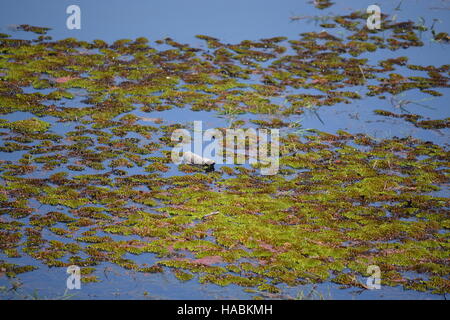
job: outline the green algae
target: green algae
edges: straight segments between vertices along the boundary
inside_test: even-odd
[[[189,273],[184,272],[180,270],[176,270],[174,273],[177,278],[182,281],[188,281],[190,280],[195,276]]]
[[[282,137],[280,174],[268,177],[258,175],[256,169],[222,166],[218,172],[205,172],[202,168],[183,164],[175,168],[181,175],[161,175],[172,169],[167,147],[171,147],[170,134],[183,124],[155,121],[152,125],[131,113],[135,109],[148,112],[179,108],[216,112],[224,116],[237,116],[247,112],[267,117],[248,121],[237,119],[232,125],[244,128],[248,123],[263,128],[294,128],[280,116],[299,115],[319,107],[353,102],[366,96],[384,97],[415,89],[434,96],[441,94],[438,89],[447,87],[449,65],[438,67],[409,65],[406,57],[389,58],[373,65],[360,56],[385,48],[395,50],[423,45],[411,23],[385,23],[389,33],[382,39],[364,29],[366,14],[352,13],[322,25],[327,28],[342,27],[353,33],[344,39],[327,32],[308,32],[293,40],[280,37],[230,44],[202,34],[196,37],[207,42],[209,52],[167,39],[159,41],[173,48],[165,51],[152,48],[146,39],[118,40],[110,45],[100,40],[89,43],[72,39],[50,42],[43,39],[37,44],[0,36],[1,50],[0,113],[29,112],[35,117],[12,122],[0,120],[0,128],[4,130],[2,152],[27,151],[19,162],[1,163],[0,214],[13,221],[0,221],[0,250],[11,259],[27,254],[49,266],[64,267],[70,262],[82,266],[83,282],[98,282],[94,267],[107,260],[129,270],[150,273],[164,272],[168,267],[181,282],[197,278],[200,283],[213,283],[223,287],[232,284],[278,294],[281,284],[293,285],[331,281],[349,287],[365,288],[356,278],[366,275],[367,266],[373,264],[381,266],[384,284],[448,294],[448,234],[440,231],[449,229],[448,198],[427,195],[448,185],[449,148],[411,138],[373,139],[365,135],[354,135],[344,132],[333,134],[311,130],[304,139],[294,134]],[[403,119],[423,129],[446,129],[449,119],[424,119],[417,115],[378,110],[375,114]],[[61,136],[48,133],[52,125],[37,117],[50,116],[62,123],[77,123],[77,127]],[[151,252],[158,260],[153,266],[137,265],[132,257]],[[33,270],[1,262],[9,276]],[[75,92],[82,92],[84,105],[69,108],[63,104],[75,97]],[[404,272],[413,271],[428,276],[428,280],[405,279]],[[48,29],[22,26],[23,31],[45,33]],[[47,230],[69,243],[45,238]],[[331,1],[317,1],[318,8],[330,7]],[[401,66],[408,68],[414,75],[402,76]],[[23,93],[25,87],[34,87],[36,93]],[[26,178],[31,172],[40,172],[42,176]],[[285,98],[282,105],[273,102],[273,98]],[[445,41],[445,35],[436,34],[436,41]],[[102,172],[81,174],[87,168]],[[248,83],[249,77],[258,77],[257,83]],[[142,174],[129,175],[130,168]],[[368,91],[355,92],[362,85]],[[29,218],[28,227],[20,220]],[[129,235],[141,240],[126,240]],[[100,49],[97,53],[82,50]]]
[[[36,118],[32,118],[25,120],[21,120],[9,123],[4,123],[0,124],[0,128],[8,128],[16,132],[25,134],[42,133],[46,132],[50,127],[50,124],[46,122]]]

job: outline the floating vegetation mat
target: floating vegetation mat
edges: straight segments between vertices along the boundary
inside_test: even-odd
[[[10,277],[37,268],[15,262],[20,256],[30,256],[50,267],[63,268],[74,264],[80,266],[84,283],[100,281],[96,267],[105,261],[142,273],[172,272],[181,281],[195,281],[223,286],[234,284],[259,292],[279,293],[281,287],[332,281],[345,287],[366,287],[357,277],[366,277],[369,264],[381,267],[383,285],[443,294],[450,291],[449,270],[449,147],[412,137],[376,139],[367,134],[342,131],[328,133],[314,129],[304,130],[291,119],[303,113],[353,103],[368,96],[384,100],[414,89],[431,96],[440,96],[448,84],[450,65],[424,66],[409,64],[408,58],[397,53],[409,48],[423,46],[419,33],[427,29],[412,22],[393,22],[383,15],[383,31],[369,31],[365,26],[367,14],[356,12],[349,15],[332,17],[333,22],[321,25],[327,31],[302,33],[297,40],[280,37],[229,44],[205,35],[198,35],[207,45],[196,48],[170,39],[158,40],[153,47],[146,38],[116,40],[112,45],[98,39],[88,43],[72,38],[56,41],[46,34],[49,29],[22,25],[17,28],[36,34],[31,40],[15,39],[0,33],[0,182],[0,270]],[[167,117],[152,118],[157,112],[176,108],[207,112],[214,116],[233,116],[232,127],[280,128],[280,171],[275,175],[263,176],[255,166],[224,165],[211,173],[187,164],[176,166],[170,162],[171,134],[175,129],[189,128],[191,119],[178,123]],[[374,117],[391,117],[424,130],[441,130],[448,133],[449,119],[428,119],[415,114],[376,109]],[[389,51],[393,57],[374,64],[366,57],[379,50]],[[446,45],[448,34],[433,32],[436,41]],[[151,256],[147,264],[137,257],[144,254]]]

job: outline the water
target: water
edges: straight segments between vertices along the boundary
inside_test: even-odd
[[[30,38],[30,34],[23,32],[11,32],[11,25],[25,24],[50,27],[49,35],[55,40],[71,37],[87,41],[101,39],[110,43],[122,38],[133,39],[144,36],[152,41],[169,37],[178,42],[205,49],[205,43],[194,36],[200,34],[216,37],[224,43],[237,43],[243,40],[255,40],[285,35],[288,39],[297,39],[299,33],[323,30],[313,19],[304,18],[293,21],[293,16],[343,15],[358,9],[365,10],[373,1],[362,0],[342,1],[325,10],[317,10],[310,2],[289,0],[278,2],[262,0],[196,1],[135,1],[105,0],[97,1],[81,0],[77,2],[82,12],[82,30],[68,30],[65,25],[67,16],[65,10],[72,1],[34,1],[30,0],[8,1],[0,3],[0,32],[8,33],[17,38]],[[197,276],[186,282],[180,282],[166,267],[164,273],[148,274],[127,270],[111,263],[101,263],[97,268],[96,274],[102,282],[83,284],[81,290],[66,291],[67,274],[65,268],[51,268],[25,255],[21,258],[9,258],[0,253],[0,260],[21,264],[32,264],[39,268],[35,271],[25,273],[12,280],[0,275],[0,297],[8,299],[52,298],[95,299],[250,299],[256,294],[243,291],[241,287],[234,285],[223,287],[211,284],[199,284]],[[331,107],[318,108],[317,114],[311,113],[285,118],[289,122],[300,121],[303,128],[312,128],[332,133],[342,129],[351,133],[363,132],[377,139],[411,136],[441,145],[448,145],[449,129],[429,130],[419,128],[401,119],[376,116],[372,111],[380,109],[401,113],[388,99],[382,100],[375,97],[365,97],[350,104],[336,104]],[[444,299],[442,295],[403,289],[399,286],[395,287],[382,286],[381,290],[358,290],[354,288],[341,289],[337,284],[327,282],[322,284],[291,287],[285,286],[282,295],[264,296],[268,298],[360,299]],[[428,27],[435,18],[438,30],[449,31],[450,3],[444,0],[416,1],[383,1],[378,1],[383,12],[397,16],[398,22],[409,19],[416,22],[423,17]],[[410,64],[439,66],[448,63],[448,44],[434,42],[429,31],[422,35],[423,47],[393,52],[386,50],[363,54],[357,58],[367,58],[374,63],[382,59],[404,55],[408,57]],[[142,117],[161,118],[166,122],[179,123],[190,123],[195,120],[203,121],[204,129],[225,126],[231,122],[234,117],[219,114],[215,111],[194,111],[176,108],[165,111],[144,112],[137,109],[129,113]],[[450,118],[448,103],[449,88],[438,88],[444,96],[431,98],[418,90],[409,90],[397,98],[422,103],[430,109],[410,102],[406,107],[409,112],[434,119]],[[56,122],[55,118],[47,116],[41,119],[52,123],[52,132],[62,135],[74,130],[76,124]],[[155,254],[146,253],[133,257],[135,262],[153,264],[157,259]],[[23,112],[14,112],[1,117],[10,121],[28,119],[33,115]],[[27,151],[19,151],[12,153],[0,152],[0,159],[15,162]],[[253,114],[243,114],[238,119],[251,120],[260,119],[270,120],[273,116]],[[38,171],[30,177],[47,177],[60,170],[56,169],[45,172]],[[106,173],[110,168],[98,171],[69,172],[69,176],[93,173]],[[145,174],[140,166],[124,170],[129,174]],[[398,67],[396,72],[408,76],[409,69]],[[45,237],[65,241],[69,240],[49,233]],[[51,206],[38,206],[41,213],[52,210]],[[81,104],[81,97],[67,103],[73,106]],[[176,170],[171,166],[166,175],[176,174]],[[441,196],[448,197],[448,190],[443,190]],[[70,215],[63,206],[57,208]],[[9,290],[15,283],[18,289]],[[128,133],[127,138],[134,136]]]

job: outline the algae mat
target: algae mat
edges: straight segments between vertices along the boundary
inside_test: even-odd
[[[236,285],[255,297],[282,297],[286,287],[333,282],[342,287],[366,290],[367,267],[375,264],[382,271],[382,285],[441,294],[449,293],[449,159],[448,138],[449,118],[433,119],[404,110],[408,104],[428,105],[398,98],[412,89],[433,99],[447,93],[450,66],[415,65],[408,62],[407,50],[424,46],[421,36],[425,32],[444,47],[450,39],[447,33],[411,21],[399,22],[383,14],[383,32],[366,28],[367,13],[356,11],[350,14],[328,17],[320,32],[304,32],[297,38],[275,37],[230,44],[206,35],[197,35],[206,45],[197,48],[168,38],[152,42],[145,38],[123,39],[110,43],[101,40],[83,41],[72,38],[54,41],[48,34],[48,28],[22,25],[15,28],[33,35],[30,39],[20,39],[11,34],[0,34],[0,181],[0,272],[10,280],[44,266],[64,270],[71,265],[81,266],[81,281],[89,287],[104,279],[106,263],[131,272],[153,275],[172,274],[182,283],[213,284],[224,287]],[[172,131],[182,128],[192,130],[192,121],[205,118],[223,128],[276,128],[280,130],[280,169],[276,175],[262,176],[257,165],[224,165],[209,173],[197,166],[171,164]],[[372,113],[379,121],[393,119],[414,129],[436,133],[441,140],[429,141],[413,136],[378,138],[365,132],[327,131],[306,127],[298,120],[307,115],[325,123],[321,110],[351,106],[364,99],[391,100],[396,108],[388,110],[375,108]],[[390,51],[391,58],[377,60],[367,59],[381,51]],[[175,120],[170,114],[182,113],[191,117]],[[30,263],[19,263],[25,256]]]

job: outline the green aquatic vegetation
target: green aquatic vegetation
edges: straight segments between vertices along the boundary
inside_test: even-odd
[[[50,28],[40,27],[35,26],[31,26],[27,24],[24,24],[17,26],[17,29],[22,31],[31,32],[38,34],[46,34],[48,30],[52,30]]]
[[[179,171],[185,172],[186,173],[203,172],[204,172],[203,168],[201,168],[197,166],[186,164],[180,164],[178,167]]]
[[[159,273],[163,272],[163,268],[161,266],[157,265],[154,265],[149,267],[145,266],[138,269],[139,272],[150,273]]]
[[[102,281],[97,277],[98,276],[93,275],[84,275],[81,277],[81,281],[84,283],[93,283]]]
[[[50,231],[57,235],[62,236],[71,237],[71,232],[63,228],[51,227],[53,228],[49,228]]]
[[[445,118],[447,119],[430,120],[426,120],[418,121],[414,124],[417,126],[426,129],[437,129],[450,128],[450,118]]]
[[[312,112],[323,122],[318,110],[370,96],[384,97],[413,89],[435,96],[441,94],[437,90],[448,86],[448,66],[420,66],[408,64],[408,59],[401,55],[374,63],[365,58],[377,50],[407,48],[422,45],[415,24],[390,22],[383,15],[384,36],[365,27],[366,12],[355,12],[347,15],[316,18],[329,32],[306,32],[291,40],[281,37],[229,44],[205,35],[196,36],[206,42],[209,50],[178,43],[170,38],[158,41],[166,49],[152,49],[145,38],[117,40],[110,45],[101,40],[86,42],[72,38],[51,42],[43,38],[36,42],[0,37],[0,112],[8,116],[15,111],[32,113],[27,119],[12,122],[0,120],[1,151],[14,155],[24,152],[18,160],[0,161],[0,249],[7,259],[27,255],[50,266],[65,267],[70,263],[82,266],[84,282],[99,281],[94,272],[100,262],[107,261],[129,270],[150,273],[172,271],[180,281],[192,280],[224,286],[234,284],[274,294],[282,291],[281,286],[332,281],[346,286],[361,287],[355,277],[364,276],[368,265],[377,263],[382,269],[386,284],[448,294],[448,237],[447,198],[428,194],[445,190],[449,175],[447,146],[410,138],[381,139],[342,131],[328,133],[302,127],[291,119]],[[185,163],[174,168],[170,158],[171,135],[175,129],[190,128],[187,122],[174,123],[165,115],[136,116],[133,111],[156,112],[183,108],[229,117],[233,128],[252,126],[282,129],[279,174],[272,176],[261,176],[256,168],[224,165],[212,172]],[[376,114],[405,120],[420,128],[446,130],[449,119],[430,119],[414,114],[375,110]],[[157,261],[152,265],[138,265],[136,255],[152,253]],[[420,273],[426,280],[406,279],[405,271]],[[65,242],[50,240],[49,232]],[[319,1],[316,5],[329,6],[331,1]],[[49,116],[51,124],[38,118]],[[82,99],[74,108],[76,96]],[[17,273],[8,265],[8,273]],[[344,29],[346,33],[330,33]]]
[[[448,33],[444,32],[437,33],[433,30],[432,29],[432,33],[435,41],[439,42],[448,43],[450,42],[450,35],[449,37]]]
[[[105,220],[110,221],[114,219],[107,214],[103,212],[105,208],[99,207],[81,207],[81,208],[73,210],[71,210],[73,214],[77,215],[77,216],[90,218],[98,220]]]
[[[159,162],[155,162],[145,167],[145,171],[150,172],[160,171],[165,172],[169,170],[169,166],[168,166],[163,163]]]
[[[0,269],[6,271],[4,271],[8,277],[14,278],[17,274],[19,274],[36,270],[36,266],[26,265],[20,266],[20,265],[8,263],[3,261],[4,260],[0,260]]]
[[[157,131],[157,127],[138,125],[124,125],[122,126],[113,128],[112,131],[115,135],[120,136],[125,136],[130,132],[134,132],[140,134],[146,138],[150,138],[151,136],[151,132],[153,132]]]
[[[16,248],[9,248],[11,249],[6,249],[3,251],[6,256],[10,258],[20,258],[21,256],[19,252]]]
[[[257,124],[261,127],[264,128],[278,128],[285,127],[289,124],[283,122],[282,120],[274,118],[275,119],[271,119],[271,121],[257,120],[251,120],[250,122]]]
[[[17,143],[11,142],[7,142],[4,144],[5,145],[0,147],[0,151],[3,152],[7,152],[9,153],[17,151],[26,150],[30,150],[31,148],[31,147]]]
[[[111,242],[111,238],[109,237],[90,236],[89,236],[83,236],[85,237],[80,237],[76,238],[77,241],[89,243],[96,243]]]
[[[191,280],[194,276],[193,274],[187,273],[180,270],[175,270],[174,273],[177,278],[182,281],[187,281]]]
[[[48,187],[44,188],[45,195],[38,198],[41,203],[45,204],[49,204],[54,206],[60,204],[72,208],[76,208],[83,205],[89,203],[88,199],[80,197],[78,192],[72,189],[66,187],[56,188]]]
[[[25,134],[42,133],[46,132],[50,127],[51,125],[48,123],[39,119],[35,118],[31,118],[31,119],[15,121],[10,123],[4,123],[0,125],[1,128],[8,128],[16,132]]]
[[[124,167],[131,168],[134,166],[130,161],[124,158],[120,158],[118,159],[114,159],[110,162],[109,166],[112,168]]]
[[[329,0],[316,0],[318,1],[314,1],[314,6],[319,9],[325,9],[330,7],[335,3]]]
[[[402,118],[409,122],[413,123],[416,126],[425,129],[442,129],[450,127],[450,118],[443,119],[429,120],[420,120],[424,117],[414,114],[397,114],[389,111],[383,110],[378,110],[378,109],[373,112],[382,116],[387,116],[397,118]]]
[[[223,275],[217,276],[208,274],[204,276],[200,277],[199,282],[202,283],[212,283],[221,286],[226,286],[232,284],[236,284],[245,287],[254,287],[258,285],[264,281],[260,278],[252,277],[243,277],[232,275]]]

